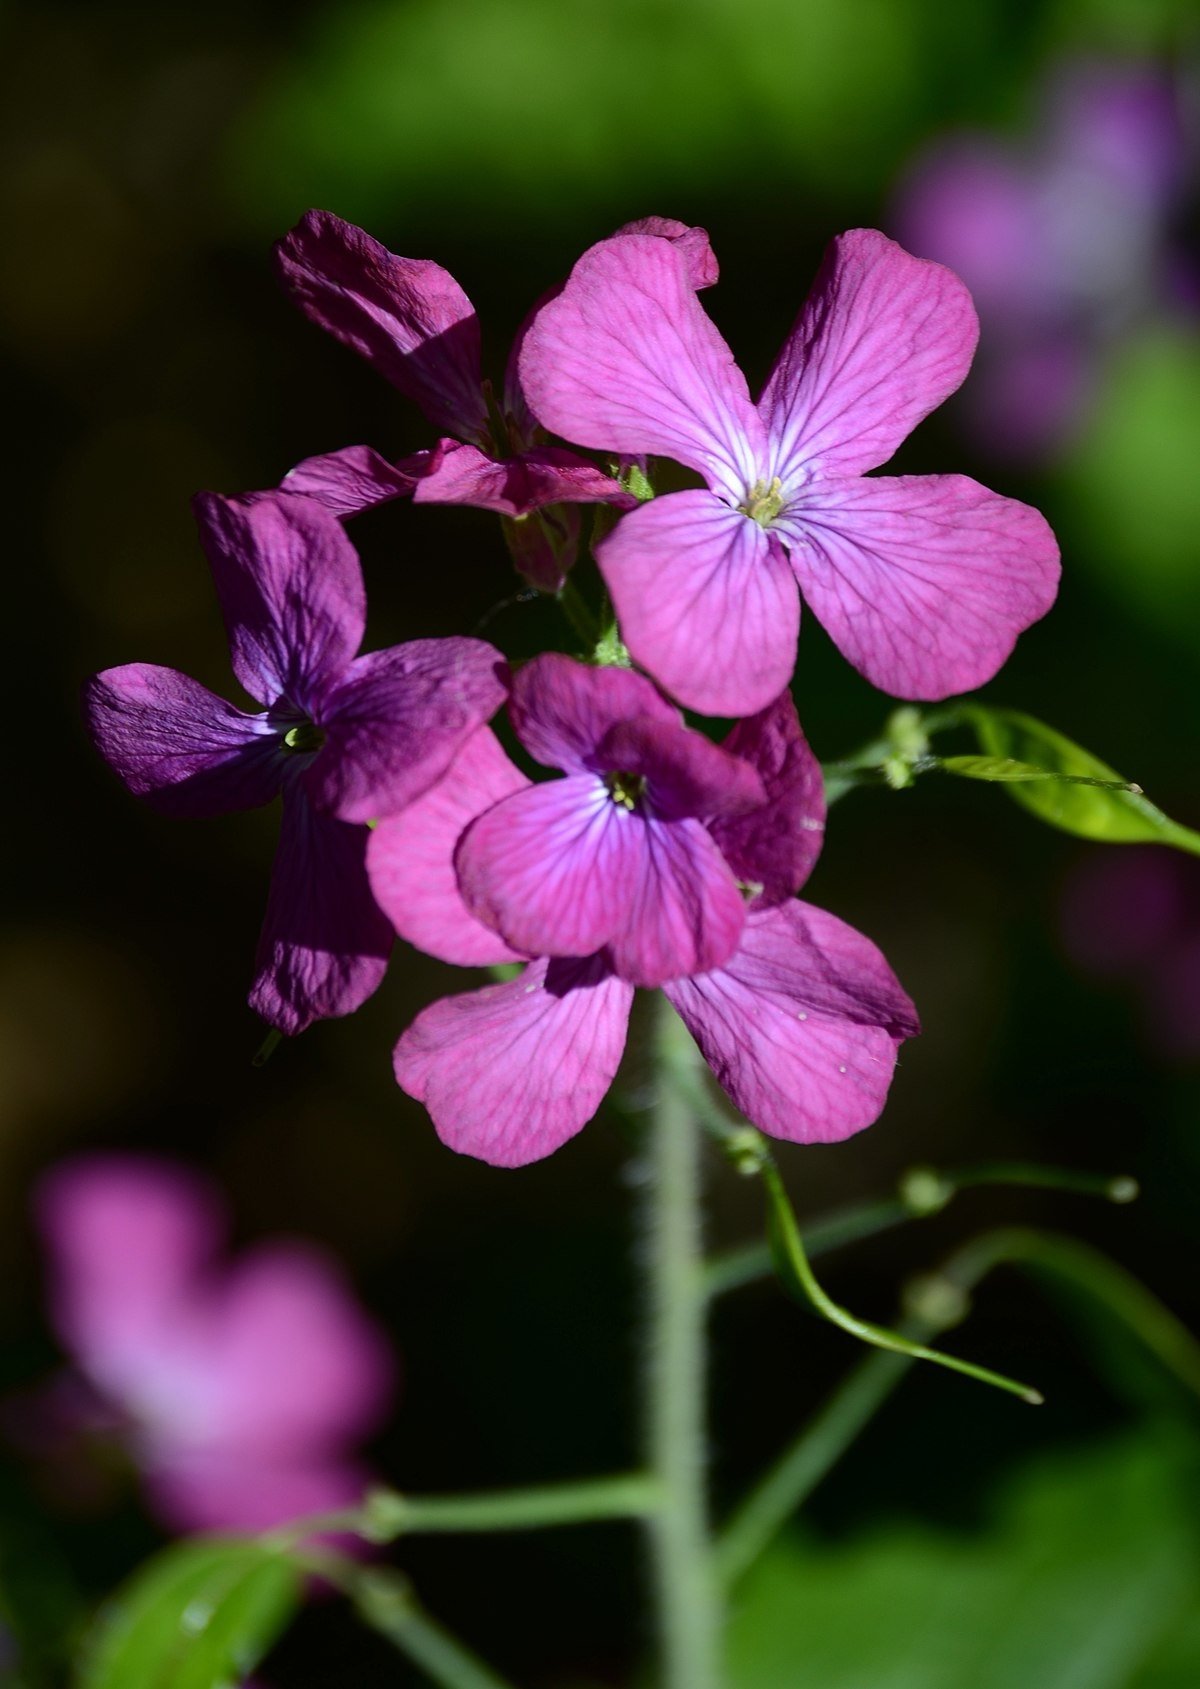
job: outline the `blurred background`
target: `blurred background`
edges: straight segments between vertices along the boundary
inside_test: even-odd
[[[238,1242],[303,1235],[337,1256],[401,1358],[397,1409],[368,1456],[388,1482],[419,1491],[553,1479],[635,1458],[637,1311],[627,1124],[608,1114],[547,1164],[508,1174],[453,1157],[390,1080],[390,1043],[418,1009],[463,977],[400,946],[385,987],[352,1021],[324,1023],[252,1069],[262,1031],[244,1003],[277,822],[270,811],[187,825],[156,818],[125,795],[84,742],[77,689],[94,669],[141,658],[177,666],[233,697],[219,619],[187,506],[193,490],[267,487],[299,458],[361,440],[394,456],[430,443],[417,410],[292,310],[273,283],[269,245],[309,206],[325,207],[457,275],[479,309],[493,375],[526,308],[595,238],[650,212],[707,226],[723,268],[706,302],[755,385],[765,376],[830,234],[868,223],[961,270],[984,319],[977,372],[896,459],[905,472],[963,471],[1045,509],[1064,547],[1062,598],[984,695],[1047,720],[1117,767],[1179,821],[1200,826],[1200,338],[1198,24],[1193,0],[625,0],[206,0],[206,5],[7,0],[0,10],[0,338],[9,398],[9,897],[0,948],[0,1391],[17,1401],[61,1369],[28,1196],[42,1170],[86,1150],[121,1148],[167,1155],[217,1178]],[[881,1123],[843,1146],[784,1153],[785,1173],[804,1215],[876,1195],[910,1166],[1018,1157],[1137,1176],[1145,1194],[1132,1208],[1041,1192],[971,1192],[939,1216],[829,1259],[824,1278],[858,1312],[891,1319],[904,1281],[985,1225],[1022,1220],[1070,1230],[1110,1252],[1194,1326],[1200,1151],[1200,860],[1082,843],[1042,827],[995,788],[929,777],[907,792],[853,792],[834,811],[810,895],[879,942],[919,1005],[926,1033],[907,1049]],[[737,1601],[733,1689],[1192,1689],[1200,1679],[1200,1555],[1194,1507],[1200,1412],[1127,1333],[1002,1271],[951,1343],[1045,1389],[1039,1414],[942,1373],[914,1372]],[[521,1684],[576,1689],[630,1683],[646,1635],[635,1533],[614,1526],[513,1539],[411,1542],[399,1557],[429,1605]],[[164,1538],[112,1454],[85,1479],[29,1437],[28,1408],[0,1416],[0,1613],[13,1636],[8,1681],[35,1689],[62,1681],[65,1652],[93,1604]],[[483,512],[393,505],[355,522],[371,597],[370,645],[475,628],[516,656],[564,637],[548,606],[521,603],[497,523]],[[766,1284],[732,1296],[714,1321],[714,1480],[726,1507],[859,1357]],[[311,1609],[259,1674],[277,1689],[421,1682],[330,1602]],[[890,706],[839,659],[807,618],[796,696],[816,754],[836,758],[877,733]],[[732,1244],[759,1225],[756,1195],[713,1163],[712,1236]]]

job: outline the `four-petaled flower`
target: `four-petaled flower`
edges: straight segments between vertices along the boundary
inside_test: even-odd
[[[50,1314],[59,1337],[142,1472],[150,1501],[165,1522],[179,1530],[264,1530],[301,1516],[345,1506],[361,1497],[367,1479],[353,1451],[381,1420],[394,1390],[395,1365],[383,1334],[359,1307],[335,1262],[310,1245],[290,1241],[258,1244],[227,1265],[219,1260],[227,1224],[217,1192],[203,1178],[176,1164],[137,1157],[97,1155],[66,1162],[47,1174],[36,1196],[37,1219],[50,1266]]]
[[[469,638],[419,640],[357,656],[365,628],[365,594],[359,561],[337,518],[309,498],[275,494],[240,502],[206,493],[196,500],[197,517],[227,627],[234,674],[263,710],[248,714],[174,669],[139,663],[107,670],[88,682],[83,699],[90,730],[100,751],[131,791],[169,815],[208,816],[260,805],[283,793],[283,822],[250,1002],[271,1025],[290,1035],[317,1018],[350,1013],[374,991],[386,970],[392,931],[372,899],[365,871],[366,823],[418,798],[443,775],[462,744],[497,710],[505,695],[504,660],[492,646]]]
[[[523,974],[510,982],[440,1001],[420,1014],[395,1048],[399,1085],[427,1106],[439,1134],[451,1147],[500,1166],[522,1165],[552,1152],[590,1120],[616,1074],[635,985],[661,985],[739,1110],[764,1131],[794,1141],[838,1141],[874,1121],[883,1105],[900,1042],[919,1030],[912,1005],[875,945],[836,918],[794,898],[820,851],[824,810],[822,780],[787,694],[735,728],[720,748],[687,729],[644,677],[545,655],[521,670],[514,683],[511,715],[520,740],[536,759],[568,770],[564,780],[531,786],[486,727],[467,742],[445,782],[373,833],[367,860],[375,895],[404,938],[446,961],[473,966],[527,960]]]
[[[960,475],[867,477],[965,377],[975,348],[978,324],[967,290],[949,270],[912,257],[877,231],[854,230],[834,241],[756,406],[727,346],[700,304],[683,254],[669,242],[627,232],[599,243],[581,257],[562,291],[542,307],[523,340],[519,379],[540,423],[578,445],[619,454],[665,455],[702,474],[707,487],[659,497],[624,516],[596,552],[632,656],[683,704],[711,715],[738,715],[760,709],[788,683],[794,666],[800,609],[797,586],[844,655],[874,684],[901,697],[933,699],[974,688],[995,675],[1019,633],[1047,611],[1058,587],[1058,552],[1048,525],[1036,511]]]

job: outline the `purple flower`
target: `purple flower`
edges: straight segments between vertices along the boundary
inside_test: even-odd
[[[357,656],[365,625],[365,596],[359,560],[335,517],[310,499],[274,494],[240,502],[205,493],[194,507],[226,622],[235,676],[264,709],[245,713],[176,670],[140,663],[107,670],[88,682],[83,696],[88,723],[98,749],[131,791],[168,815],[205,816],[261,805],[282,793],[283,822],[250,1002],[268,1022],[290,1035],[318,1018],[349,1013],[372,993],[385,973],[392,932],[372,899],[365,871],[366,820],[397,811],[439,780],[462,744],[498,708],[504,697],[503,661],[496,649],[475,639],[420,640]]]
[[[842,652],[871,682],[901,697],[932,699],[978,686],[998,671],[1019,633],[1048,610],[1057,588],[1059,553],[1040,514],[963,476],[864,478],[887,460],[915,425],[959,386],[968,371],[978,332],[967,289],[946,269],[911,257],[878,232],[857,229],[835,239],[756,407],[725,343],[699,303],[684,254],[669,242],[629,233],[601,242],[580,259],[561,293],[541,309],[524,340],[519,377],[539,421],[575,443],[616,453],[667,455],[703,475],[706,487],[656,498],[622,518],[596,551],[631,654],[681,703],[706,713],[732,715],[758,710],[789,684],[800,618],[797,585]]]
[[[1181,99],[1163,68],[1134,61],[1079,61],[1058,66],[1042,91],[1042,114],[1029,140],[1009,146],[985,134],[966,134],[939,141],[917,159],[900,184],[895,203],[895,224],[913,250],[952,266],[972,289],[984,326],[983,351],[967,414],[982,443],[999,454],[1039,456],[1066,437],[1082,414],[1106,345],[1148,308],[1180,291],[1186,280],[1170,239],[1170,224],[1184,196],[1196,146],[1186,133]]]
[[[309,211],[276,248],[277,269],[285,287],[308,318],[364,358],[422,410],[433,425],[447,435],[433,450],[391,464],[366,446],[307,460],[286,477],[284,489],[316,496],[341,516],[410,492],[416,502],[468,504],[502,515],[516,566],[543,590],[558,591],[575,558],[579,532],[578,503],[609,502],[626,509],[634,502],[613,479],[576,452],[544,443],[517,378],[517,356],[525,329],[516,338],[499,406],[482,374],[479,324],[473,306],[454,278],[435,263],[393,255],[365,232],[324,211]],[[716,275],[704,232],[660,219],[646,220],[653,235],[677,241],[700,286]]]
[[[57,1333],[84,1378],[123,1428],[123,1440],[141,1470],[153,1508],[174,1529],[260,1530],[358,1500],[366,1482],[353,1450],[381,1419],[394,1392],[394,1363],[382,1331],[360,1310],[336,1263],[306,1243],[261,1243],[226,1265],[218,1258],[226,1227],[220,1196],[206,1180],[175,1164],[133,1157],[99,1155],[75,1159],[52,1170],[37,1192],[37,1220],[50,1268],[50,1312]]]
[[[446,1144],[496,1165],[519,1166],[550,1154],[585,1125],[600,1105],[620,1063],[635,984],[662,985],[737,1107],[763,1131],[795,1141],[836,1141],[871,1123],[882,1109],[900,1041],[918,1031],[915,1012],[877,948],[831,915],[793,899],[819,853],[824,812],[822,781],[787,694],[735,728],[720,748],[688,731],[642,676],[546,655],[519,672],[512,715],[520,740],[538,760],[566,768],[566,779],[534,786],[513,766],[488,728],[469,739],[443,784],[373,833],[367,860],[375,895],[402,937],[446,961],[473,966],[528,960],[517,980],[437,1002],[421,1014],[396,1045],[395,1072],[402,1089],[425,1104]]]

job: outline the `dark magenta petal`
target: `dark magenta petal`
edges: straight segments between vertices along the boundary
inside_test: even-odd
[[[561,293],[542,308],[526,336],[520,359],[520,381],[533,412],[545,427],[579,445],[618,454],[663,454],[696,470],[737,503],[761,476],[766,459],[766,434],[730,351],[697,299],[685,253],[670,241],[641,234],[616,236],[593,247],[579,260]]]
[[[303,460],[283,478],[279,491],[311,498],[342,519],[397,498],[411,495],[422,479],[440,463],[447,447],[458,447],[457,440],[441,440],[436,447],[392,463],[368,446],[355,446]]]
[[[522,576],[541,592],[556,593],[560,591],[577,558],[582,524],[577,506],[570,504],[552,504],[534,512],[528,518],[500,520],[504,538],[515,567]]]
[[[883,464],[915,426],[963,383],[978,341],[978,320],[967,289],[951,270],[911,255],[878,231],[859,229],[839,236],[830,244],[812,290],[778,358],[758,405],[772,442],[772,472],[788,485],[818,466],[822,475],[855,475]]]
[[[871,942],[834,916],[792,899],[774,908],[750,913],[737,955],[721,970],[668,985],[665,992],[689,1028],[721,1085],[750,1122],[773,1136],[801,1143],[838,1141],[871,1124],[883,1110],[900,1042],[920,1031],[914,1008],[880,952]]]
[[[679,725],[679,712],[662,698],[650,681],[629,669],[590,666],[556,653],[546,653],[521,666],[513,677],[509,711],[516,733],[527,750],[540,764],[573,772],[596,771],[598,750],[610,728],[633,717],[644,717],[670,725]]]
[[[657,497],[624,517],[597,547],[597,559],[615,605],[622,635],[632,655],[679,702],[704,714],[737,716],[763,708],[788,686],[795,664],[800,612],[795,585],[777,537],[709,492],[693,490]]]
[[[1056,595],[1060,571],[1058,546],[1045,519],[1032,507],[989,491],[968,477],[953,475],[816,480],[794,501],[780,523],[805,600],[847,659],[878,687],[898,697],[932,700],[975,689],[993,677],[1010,653],[1019,634],[1048,611]]]
[[[736,882],[704,826],[694,819],[664,820],[616,802],[602,779],[583,773],[520,791],[490,809],[465,832],[455,857],[461,895],[477,917],[523,955],[585,956],[607,945],[614,970],[633,984],[651,988],[679,975],[718,966],[734,952],[743,924],[744,906]]]
[[[251,1006],[273,1026],[288,1035],[299,1033],[315,1020],[349,1014],[373,993],[384,977],[393,939],[391,924],[377,906],[370,890],[365,860],[369,829],[316,812],[299,785],[292,783],[285,789],[283,819],[250,999]]]
[[[766,792],[766,803],[742,815],[718,817],[709,828],[732,871],[742,884],[761,887],[751,907],[771,905],[794,895],[810,874],[822,847],[826,811],[822,771],[803,736],[792,695],[785,692],[763,711],[736,724],[724,742],[724,748],[757,770]]]
[[[270,706],[283,699],[302,712],[339,675],[359,649],[365,626],[365,591],[357,555],[336,516],[311,499],[273,492],[242,500],[206,493],[196,496],[193,506],[227,627],[235,676],[252,696]]]
[[[690,226],[676,219],[653,216],[649,216],[626,224],[616,231],[617,235],[651,235],[669,241],[683,253],[692,287],[701,290],[715,284],[719,278],[719,267],[706,230],[698,226]]]
[[[467,444],[451,443],[437,466],[415,484],[414,502],[466,504],[518,519],[549,504],[608,502],[622,509],[630,509],[638,502],[613,479],[584,458],[566,448],[542,446],[500,461]]]
[[[437,1002],[420,1015],[395,1046],[395,1074],[400,1087],[427,1107],[439,1136],[449,1147],[497,1166],[521,1166],[547,1156],[576,1134],[593,1116],[614,1079],[623,1052],[633,990],[613,975],[600,957],[576,961],[537,961],[511,982]]]
[[[434,262],[398,257],[362,230],[325,211],[309,211],[276,248],[277,269],[283,284],[307,317],[361,356],[418,405],[436,428],[461,437],[487,442],[487,414],[482,392],[479,325],[472,305],[456,280]]]
[[[318,807],[349,821],[366,821],[397,812],[424,792],[443,775],[461,746],[504,703],[507,669],[501,653],[485,642],[465,637],[414,641],[357,658],[321,700],[319,718],[326,744],[302,775],[309,795]]]
[[[155,665],[132,664],[102,672],[87,682],[82,693],[86,722],[97,749],[129,789],[162,813],[190,817],[210,816],[258,806],[271,800],[279,790],[286,762],[266,715],[251,715],[239,710],[182,673]]]
[[[384,820],[372,832],[366,856],[373,894],[401,937],[438,958],[461,966],[486,966],[519,959],[516,952],[471,913],[460,894],[453,858],[459,839],[469,824],[500,800],[530,784],[509,760],[491,729],[484,727],[470,737],[455,759],[446,777],[397,815]]]
[[[616,772],[643,778],[648,806],[654,815],[667,819],[739,815],[762,806],[767,796],[756,769],[679,722],[665,722],[657,718],[637,716],[617,723],[607,731],[596,750],[593,766],[597,773]]]

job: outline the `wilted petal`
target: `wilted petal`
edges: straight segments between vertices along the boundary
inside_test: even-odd
[[[239,710],[180,672],[150,664],[131,664],[101,672],[87,681],[82,693],[87,726],[99,751],[130,791],[163,813],[191,817],[215,815],[265,804],[277,794],[283,777],[284,761],[277,735],[264,715],[251,715]]]
[[[444,778],[399,814],[384,820],[372,831],[367,851],[367,865],[374,897],[402,938],[428,953],[460,966],[485,966],[521,959],[500,937],[471,914],[460,893],[454,865],[454,851],[466,827],[497,802],[530,784],[505,754],[493,732],[485,726],[469,738]]]
[[[276,492],[239,501],[206,492],[195,497],[193,507],[227,627],[235,676],[251,695],[268,706],[282,699],[305,711],[312,696],[338,676],[359,649],[365,626],[365,592],[358,558],[337,517],[311,499]]]
[[[737,499],[759,478],[765,450],[763,430],[731,352],[697,300],[685,253],[670,241],[644,235],[616,236],[593,247],[579,260],[562,292],[542,309],[526,335],[520,361],[520,381],[531,408],[543,425],[577,444],[614,453],[666,455],[693,468]]]
[[[782,350],[758,406],[771,437],[773,472],[786,482],[815,466],[824,475],[855,475],[884,463],[915,426],[959,386],[967,374],[978,338],[978,323],[968,290],[954,274],[938,264],[915,258],[877,231],[859,229],[839,236],[829,246],[812,290]]]
[[[358,354],[419,405],[434,426],[460,437],[487,440],[487,417],[482,394],[478,321],[471,303],[455,279],[435,262],[398,257],[362,230],[325,211],[310,211],[275,248],[279,278],[308,318]]]
[[[131,1155],[97,1154],[77,1157],[52,1169],[43,1179],[34,1197],[36,1219],[49,1262],[51,1316],[60,1338],[95,1384],[120,1401],[141,1394],[161,1363],[162,1350],[197,1279],[209,1268],[225,1231],[218,1194],[206,1179],[175,1164]]]
[[[732,871],[743,884],[761,887],[751,907],[767,906],[793,896],[810,874],[822,847],[826,808],[822,772],[803,735],[791,693],[784,693],[768,708],[736,724],[723,746],[759,772],[767,795],[765,803],[743,815],[718,817],[709,828]]]
[[[991,679],[1008,657],[1019,633],[1046,613],[1055,599],[1060,571],[1058,548],[1046,520],[1033,507],[993,493],[969,478],[958,475],[817,481],[791,506],[780,525],[788,540],[792,565],[810,607],[847,659],[878,687],[899,697],[929,700],[971,690]]]
[[[688,1026],[715,1075],[744,1116],[766,1133],[795,1142],[836,1142],[873,1123],[884,1106],[900,1042],[920,1031],[914,1008],[878,949],[854,929],[818,908],[793,900],[749,916],[740,948],[732,961],[719,971],[670,984],[665,992]]]
[[[649,216],[626,224],[616,231],[617,235],[651,235],[669,241],[682,252],[686,260],[690,284],[698,291],[713,285],[719,280],[719,267],[706,230],[698,226],[690,226],[676,219],[653,216]]]
[[[547,1156],[576,1134],[596,1112],[616,1073],[623,1052],[633,988],[614,976],[600,957],[576,961],[537,961],[511,982],[437,1002],[420,1015],[395,1046],[395,1074],[400,1087],[427,1107],[439,1136],[451,1148],[498,1166],[520,1166]]]
[[[503,703],[506,691],[504,659],[494,647],[470,637],[414,641],[357,658],[322,700],[319,716],[326,743],[302,776],[307,792],[318,807],[349,821],[365,821],[394,813],[428,789],[447,769],[460,747]]]
[[[258,947],[256,975],[249,1004],[272,1025],[289,1035],[298,1033],[317,1019],[349,1014],[372,994],[384,977],[393,937],[391,925],[372,898],[365,863],[369,829],[318,813],[297,784],[285,788],[283,822],[273,870],[266,915]]]
[[[600,748],[607,733],[617,724],[639,716],[675,726],[680,724],[679,712],[663,699],[650,681],[626,668],[589,666],[557,653],[546,653],[521,666],[513,677],[509,713],[519,739],[534,759],[546,766],[576,772],[595,771]]]
[[[464,504],[491,510],[508,517],[521,517],[548,504],[567,502],[610,502],[625,510],[637,502],[614,479],[577,454],[565,448],[541,447],[504,460],[493,459],[473,445],[450,443],[438,467],[418,482],[413,502]]]
[[[597,548],[597,558],[615,606],[623,638],[633,656],[681,703],[704,714],[734,716],[762,709],[788,685],[795,665],[800,612],[798,596],[777,538],[709,493],[695,490],[655,498],[624,517]]]
[[[401,497],[411,495],[422,479],[441,463],[447,448],[457,448],[460,442],[442,439],[434,449],[417,453],[393,463],[368,446],[360,445],[305,459],[285,475],[279,491],[311,498],[341,519]]]

